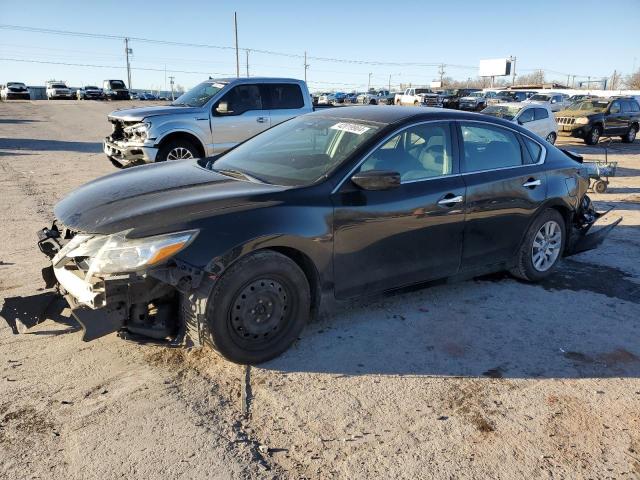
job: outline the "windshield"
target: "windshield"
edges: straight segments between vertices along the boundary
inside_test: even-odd
[[[110,80],[109,83],[111,89],[126,89],[126,87],[123,81],[117,80]]]
[[[567,108],[568,110],[581,111],[605,111],[608,105],[608,101],[604,100],[591,100],[587,101],[583,101],[574,103]]]
[[[25,85],[24,83],[16,82],[8,82],[7,85],[9,87],[25,87]]]
[[[511,92],[507,92],[503,91],[504,92],[498,92],[496,96],[496,97],[501,98],[510,98],[512,97],[512,93]]]
[[[513,119],[521,109],[522,107],[517,106],[513,105],[493,105],[495,106],[490,106],[484,109],[482,113],[490,115],[508,120],[513,120]]]
[[[182,106],[201,107],[205,104],[215,95],[227,85],[223,83],[211,82],[203,82],[183,94],[174,101],[171,105],[178,106]]]
[[[551,97],[548,95],[537,94],[530,97],[530,100],[539,101],[549,101]]]
[[[310,185],[341,164],[352,152],[375,134],[383,125],[367,123],[357,120],[321,117],[316,115],[298,117],[274,127],[238,146],[207,167],[215,171],[233,173],[254,178],[263,182],[281,185],[296,186]]]
[[[469,95],[471,97],[476,97],[474,98],[480,97],[484,97],[484,93],[482,92],[474,92]]]
[[[415,89],[415,94],[423,94],[432,93],[430,89]]]
[[[58,84],[53,84],[52,83],[51,88],[66,88],[68,87],[64,84],[56,83]]]
[[[98,87],[94,86],[85,86],[85,90],[98,90]]]

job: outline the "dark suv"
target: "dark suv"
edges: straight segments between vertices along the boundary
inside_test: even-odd
[[[474,92],[479,91],[479,89],[473,89],[465,88],[463,89],[445,90],[439,93],[442,98],[442,103],[444,108],[460,109],[459,105],[460,99],[469,95]]]
[[[620,97],[618,98],[597,98],[576,102],[566,109],[558,113],[557,117],[558,129],[558,134],[564,136],[570,136],[584,139],[585,143],[589,145],[597,144],[601,136],[620,136],[623,142],[631,143],[635,140],[640,124],[640,106],[634,97]]]

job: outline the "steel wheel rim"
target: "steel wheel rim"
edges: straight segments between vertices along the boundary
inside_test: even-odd
[[[595,143],[599,140],[599,135],[600,137],[599,131],[596,129],[594,129],[591,133],[592,142]]]
[[[176,160],[189,159],[193,159],[194,157],[191,151],[186,148],[182,147],[176,147],[171,150],[167,156],[167,160]]]
[[[634,141],[636,136],[636,132],[635,128],[632,127],[630,130],[628,137],[629,141],[632,142]]]
[[[236,343],[244,348],[254,350],[262,348],[281,336],[287,330],[293,309],[293,298],[285,284],[274,278],[260,278],[245,285],[237,294],[231,304],[228,317],[230,328]]]
[[[552,133],[550,133],[547,137],[547,141],[552,144],[554,144],[555,140],[555,135]]]
[[[543,224],[534,237],[531,252],[531,258],[533,267],[540,272],[544,272],[550,269],[555,263],[560,254],[562,243],[562,234],[560,225],[555,220],[550,220]]]

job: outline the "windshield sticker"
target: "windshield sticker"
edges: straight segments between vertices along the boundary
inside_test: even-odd
[[[341,122],[329,127],[332,129],[343,131],[355,134],[360,135],[370,130],[370,127],[365,126],[353,123]]]

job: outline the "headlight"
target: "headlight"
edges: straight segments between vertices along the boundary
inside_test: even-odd
[[[146,138],[149,130],[152,124],[148,122],[138,123],[124,128],[124,132],[130,135],[140,136],[142,139]]]
[[[575,119],[575,124],[584,125],[588,124],[589,122],[589,118],[585,117],[579,117]]]
[[[89,277],[95,273],[109,274],[131,272],[162,263],[187,246],[197,236],[198,230],[187,231],[136,239],[126,239],[126,232],[109,235],[90,236],[86,235],[76,235],[61,252],[64,256],[73,258],[80,257],[87,257],[89,268],[87,275]]]

